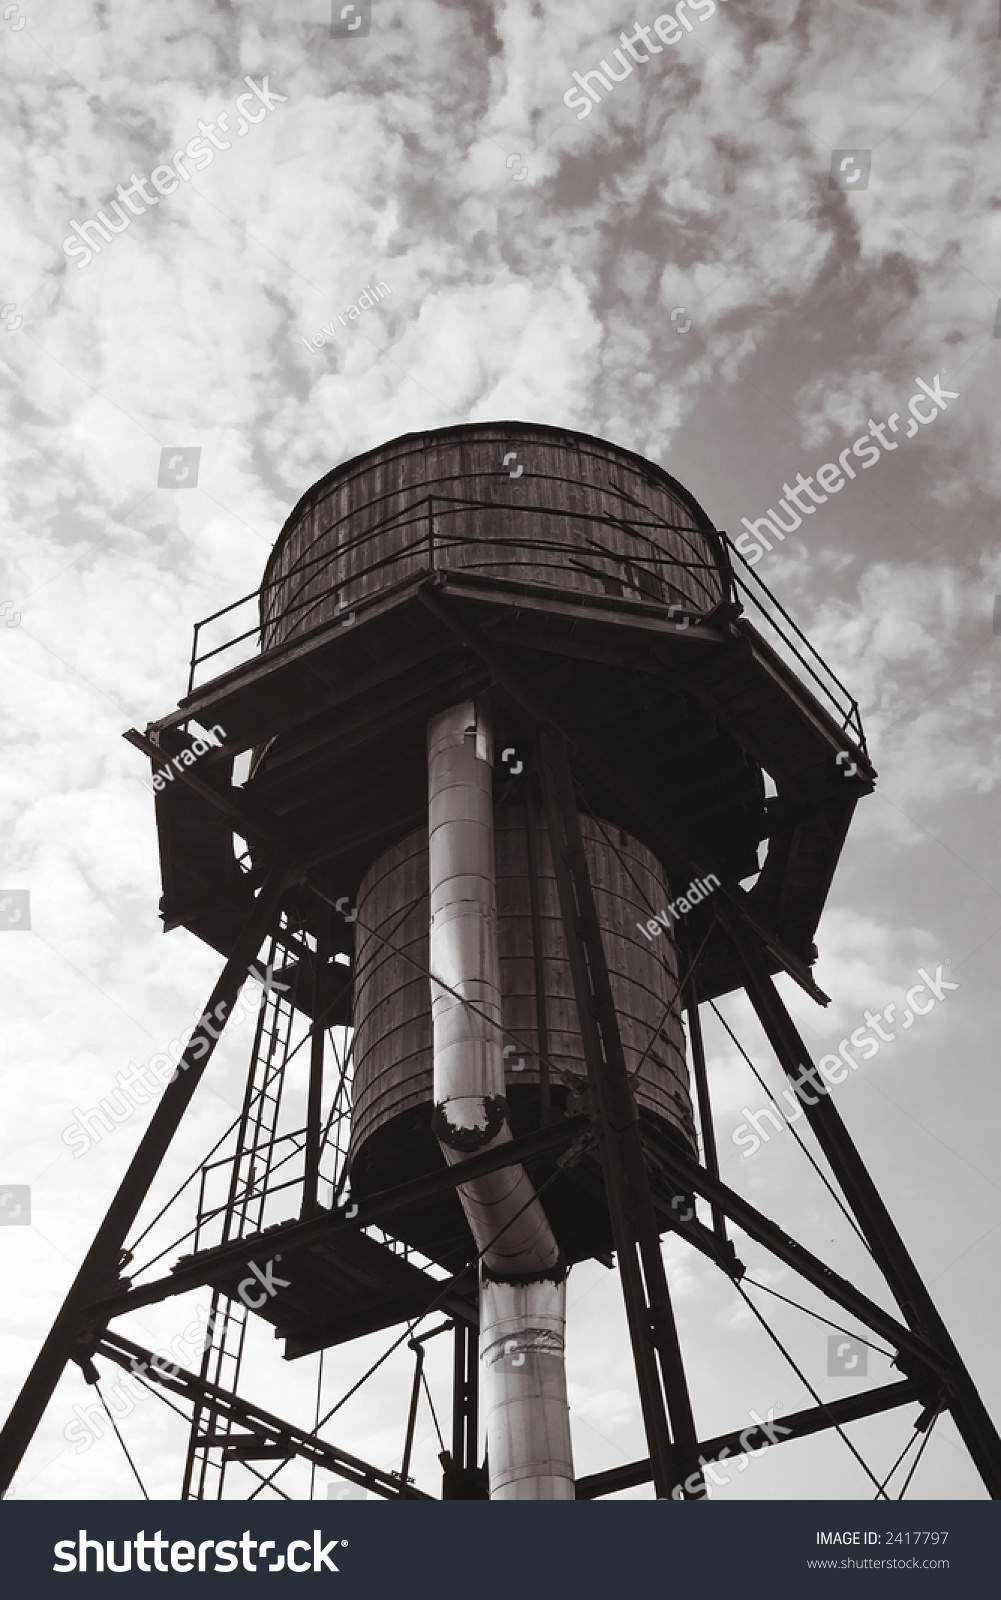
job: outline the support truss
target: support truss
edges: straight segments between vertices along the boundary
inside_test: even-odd
[[[299,1428],[245,1398],[179,1367],[164,1368],[152,1352],[119,1334],[108,1331],[98,1342],[94,1351],[131,1373],[142,1363],[154,1385],[191,1402],[195,1409],[225,1424],[225,1431],[217,1435],[205,1435],[201,1443],[224,1450],[230,1460],[242,1460],[299,1457],[387,1499],[413,1498],[427,1500],[434,1498],[410,1485],[406,1490],[399,1474],[387,1472],[319,1438],[316,1433]]]
[[[512,657],[438,594],[424,589],[421,601],[486,665],[494,681],[536,729],[540,772],[582,1035],[592,1083],[604,1181],[617,1244],[655,1490],[662,1497],[671,1456],[663,1400],[658,1403],[649,1344],[656,1296],[661,1318],[655,1335],[667,1408],[675,1429],[675,1462],[699,1456],[673,1319],[664,1315],[666,1279],[652,1259],[645,1287],[633,1283],[632,1251],[646,1227],[645,1166],[638,1193],[626,1198],[620,1186],[616,1145],[637,1112],[620,1102],[613,1121],[606,1095],[617,1079],[632,1100],[623,1065],[616,1058],[618,1036],[580,835],[568,749],[584,771],[633,818],[636,831],[654,839],[668,870],[686,877],[707,870],[703,852],[654,799],[610,765],[582,728],[526,678]],[[698,1192],[711,1202],[717,1238],[726,1216],[751,1225],[746,1230],[842,1305],[854,1300],[855,1314],[893,1340],[904,1367],[917,1382],[936,1380],[991,1498],[1001,1498],[1001,1439],[849,1135],[827,1094],[804,1108],[838,1185],[902,1314],[902,1326],[719,1183],[700,1032],[696,1022],[692,1043],[707,1167],[688,1162],[676,1151],[662,1153],[685,1193]],[[749,996],[786,1076],[800,1083],[804,1067],[817,1083],[816,1069],[771,979],[767,962],[783,967],[812,998],[827,1002],[802,960],[782,943],[741,888],[725,881],[713,896],[712,916],[735,950]],[[630,1246],[624,1259],[620,1238]],[[630,1228],[619,1235],[625,1216]]]
[[[512,658],[436,594],[424,593],[425,606],[463,641],[537,732],[539,778],[588,1071],[590,1103],[587,1111],[421,1179],[369,1197],[350,1215],[321,1208],[315,1182],[325,1142],[319,1126],[323,990],[319,952],[314,975],[314,1033],[304,1145],[308,1167],[300,1217],[266,1233],[269,1245],[291,1250],[365,1230],[491,1169],[561,1152],[596,1135],[600,1167],[581,1159],[578,1175],[602,1184],[615,1239],[650,1458],[580,1481],[577,1498],[591,1498],[652,1479],[658,1497],[670,1497],[704,1460],[747,1448],[742,1431],[699,1442],[660,1247],[660,1234],[672,1229],[738,1281],[743,1271],[725,1230],[730,1222],[893,1346],[902,1382],[780,1418],[783,1442],[911,1403],[921,1404],[920,1429],[944,1408],[950,1411],[992,1498],[1001,1498],[1001,1443],[980,1396],[828,1095],[802,1096],[810,1124],[900,1312],[892,1316],[721,1182],[713,1139],[708,1077],[698,1018],[697,970],[686,997],[705,1164],[666,1142],[657,1149],[657,1169],[647,1164],[626,1069],[579,825],[572,762],[654,843],[671,874],[706,873],[711,864],[664,808],[611,766],[581,730],[527,680]],[[293,870],[280,852],[299,845],[273,820],[182,769],[177,777],[226,814],[238,830],[271,851],[273,862],[230,956],[0,1437],[0,1489],[8,1486],[68,1360],[89,1367],[96,1353],[131,1371],[133,1362],[152,1362],[151,1353],[107,1328],[110,1319],[206,1283],[206,1259],[233,1269],[253,1260],[262,1236],[252,1230],[181,1262],[168,1275],[134,1288],[121,1277],[125,1241],[215,1048],[218,1032],[207,1021],[227,1018],[261,944],[278,926],[282,895],[292,876],[310,883],[308,851]],[[154,1368],[153,1385],[189,1401],[194,1421],[187,1479],[215,1451],[221,1480],[226,1461],[300,1457],[389,1499],[428,1497],[397,1474],[374,1467],[261,1408],[208,1375]],[[799,1083],[816,1071],[768,970],[781,966],[814,998],[824,999],[800,954],[788,948],[742,889],[724,880],[712,903],[717,938],[729,939],[753,1006],[787,1076]],[[458,1279],[442,1286],[430,1279],[429,1301],[455,1322],[455,1382],[452,1448],[445,1461],[445,1497],[476,1498],[481,1491],[476,1460],[475,1321]],[[712,1229],[671,1205],[678,1195],[700,1195],[712,1209]],[[160,749],[139,734],[131,741],[156,758]],[[414,1418],[422,1373],[419,1355],[411,1411]],[[237,1176],[233,1180],[252,1196],[254,1175]],[[405,1462],[408,1466],[414,1431],[408,1425]]]

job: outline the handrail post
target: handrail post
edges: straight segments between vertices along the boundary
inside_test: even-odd
[[[193,691],[195,670],[197,662],[197,651],[199,632],[201,626],[201,622],[195,622],[193,630],[193,634],[191,654],[189,665],[189,675],[187,692],[189,696]]]

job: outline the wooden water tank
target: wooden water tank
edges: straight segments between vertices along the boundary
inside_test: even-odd
[[[353,1005],[354,1077],[350,1162],[352,1191],[359,1194],[390,1186],[442,1163],[430,1129],[433,1072],[428,949],[428,845],[426,828],[408,835],[372,863],[359,888]],[[580,820],[625,1053],[641,1117],[693,1155],[697,1153],[680,1012],[676,951],[668,933],[649,941],[638,927],[672,899],[660,864],[645,846],[617,827],[582,815]],[[586,1081],[586,1070],[547,834],[538,818],[532,827],[538,884],[538,922],[533,924],[529,872],[527,812],[521,802],[507,801],[495,805],[495,850],[503,1027],[508,1047],[506,1090],[516,1134],[538,1126],[540,1097],[539,1036],[533,937],[536,926],[541,944],[551,1100],[557,1114]],[[395,1230],[437,1260],[441,1254],[431,1218],[415,1218]],[[568,1198],[547,1192],[544,1198],[556,1225]],[[573,1254],[582,1254],[582,1240],[575,1236]]]
[[[261,598],[262,649],[299,637],[338,616],[347,617],[376,595],[382,600],[429,570],[451,570],[495,584],[536,585],[568,595],[612,596],[679,606],[680,612],[704,615],[726,596],[726,563],[717,534],[694,498],[662,469],[610,443],[574,431],[537,424],[504,421],[403,436],[336,467],[306,493],[288,518],[268,563]]]

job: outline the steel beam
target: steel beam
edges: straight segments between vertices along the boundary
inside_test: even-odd
[[[654,1481],[658,1498],[669,1498],[674,1484],[696,1470],[696,1431],[660,1245],[637,1109],[630,1087],[563,738],[543,728],[539,742],[539,770],[560,906],[589,1080],[597,1111],[596,1130],[636,1369],[642,1411],[654,1467]]]
[[[700,1017],[697,984],[694,979],[689,984],[686,999],[686,1007],[692,1053],[705,1165],[711,1176],[718,1180],[720,1176],[707,1066]],[[727,1244],[724,1214],[718,1205],[713,1205],[711,1209],[714,1232],[724,1250]]]
[[[1001,1439],[897,1229],[761,959],[753,940],[735,918],[716,908],[744,971],[747,993],[771,1045],[803,1106],[808,1120],[835,1177],[866,1238],[873,1256],[910,1327],[937,1353],[946,1370],[950,1410],[992,1499],[1001,1499]],[[804,1079],[818,1092],[807,1090]]]
[[[87,1315],[87,1307],[118,1280],[123,1245],[209,1061],[242,986],[279,909],[286,882],[286,867],[274,866],[215,985],[174,1074],[163,1093],[125,1175],[0,1435],[0,1491],[6,1490],[32,1438],[68,1360],[72,1359],[79,1340],[94,1328]]]
[[[666,1144],[658,1147],[658,1156],[681,1193],[694,1192],[716,1205],[744,1232],[851,1314],[922,1366],[944,1374],[948,1365],[931,1343],[896,1319],[791,1237],[748,1202],[679,1151],[668,1150]]]
[[[177,771],[177,778],[234,822],[243,837],[260,842],[280,856],[287,855],[290,841],[266,820],[259,819],[245,803],[241,804],[182,765]],[[169,763],[171,753],[134,729],[129,729],[123,736],[128,742],[148,756],[153,763],[166,758]]]
[[[479,1364],[476,1331],[456,1322],[454,1329],[451,1450],[440,1455],[443,1471],[442,1500],[488,1500],[487,1474],[483,1467],[477,1465],[478,1429],[478,1386]]]
[[[320,1209],[318,1199],[319,1167],[321,1153],[322,1125],[321,1113],[328,996],[331,986],[329,969],[331,912],[327,903],[317,901],[317,932],[314,962],[314,1018],[310,1044],[310,1062],[307,1101],[307,1128],[304,1161],[304,1177],[301,1213],[303,1217],[314,1214]]]
[[[615,692],[598,698],[589,709],[589,720],[598,725],[617,720],[624,711],[631,711],[684,690],[708,668],[712,670],[731,665],[739,659],[750,657],[752,648],[746,638],[735,642],[715,643],[712,650],[700,655],[699,660],[680,670],[672,670],[656,675],[647,675],[645,682],[625,690],[618,688]]]
[[[699,1455],[712,1464],[725,1454],[733,1461],[745,1453],[758,1453],[772,1443],[784,1443],[912,1403],[928,1404],[934,1400],[935,1387],[915,1380],[906,1380],[832,1402],[822,1407],[812,1407],[777,1419],[770,1425],[777,1434],[781,1428],[782,1437],[772,1440],[758,1428],[742,1429],[701,1442],[698,1446]],[[651,1481],[651,1463],[648,1459],[633,1462],[577,1480],[576,1495],[577,1500],[590,1500]],[[752,1436],[760,1434],[760,1440],[748,1452]]]
[[[349,1481],[363,1486],[385,1499],[404,1499],[399,1475],[387,1472],[317,1437],[315,1433],[301,1429],[248,1400],[175,1365],[166,1365],[150,1351],[117,1333],[106,1333],[93,1352],[106,1357],[131,1374],[140,1363],[148,1381],[195,1404],[212,1410],[214,1416],[225,1418],[246,1429],[265,1445],[279,1446],[286,1459],[298,1456]],[[410,1499],[433,1500],[431,1496],[411,1486],[405,1497]]]
[[[325,1211],[315,1217],[268,1230],[269,1247],[280,1245],[287,1250],[322,1242],[342,1232],[355,1232],[453,1192],[460,1184],[510,1164],[558,1154],[591,1131],[591,1121],[587,1115],[578,1115],[436,1172],[357,1201],[358,1215],[350,1220],[340,1211]],[[98,1324],[147,1304],[155,1303],[206,1284],[208,1274],[218,1267],[229,1271],[250,1262],[260,1249],[260,1235],[254,1235],[182,1260],[170,1274],[88,1305],[87,1312]]]
[[[400,1474],[401,1484],[401,1498],[410,1498],[408,1484],[418,1409],[422,1384],[425,1356],[425,1350],[423,1342],[410,1340],[410,1348],[415,1352],[415,1366]]]
[[[721,1242],[715,1232],[693,1216],[688,1216],[670,1203],[679,1197],[673,1194],[669,1199],[655,1183],[651,1195],[660,1230],[675,1233],[733,1279],[738,1280],[745,1274],[745,1268],[737,1259],[732,1245],[727,1241]],[[575,1183],[603,1202],[607,1200],[600,1162],[586,1153],[575,1165],[570,1175]],[[687,1198],[692,1191],[688,1190],[683,1197]]]
[[[488,666],[496,682],[515,700],[537,725],[557,730],[573,747],[576,757],[601,786],[633,815],[640,830],[654,837],[671,873],[706,875],[715,870],[706,852],[661,804],[630,781],[556,705],[549,701],[487,636],[427,584],[419,591],[422,604]],[[730,904],[754,930],[779,965],[818,1003],[827,1005],[829,999],[816,984],[805,961],[789,949],[782,937],[767,922],[745,891],[728,874],[714,872],[720,883],[715,896]]]

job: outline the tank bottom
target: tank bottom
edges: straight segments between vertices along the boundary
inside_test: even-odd
[[[554,1157],[526,1163],[567,1263],[612,1253],[613,1240],[600,1171],[578,1163],[567,1172],[559,1168]],[[431,1106],[427,1103],[404,1112],[373,1132],[354,1155],[351,1166],[351,1192],[359,1198],[445,1169],[446,1165],[431,1125]],[[450,1271],[458,1271],[470,1260],[475,1248],[459,1200],[452,1194],[424,1206],[416,1207],[387,1222],[387,1231]],[[533,1084],[508,1088],[512,1132],[516,1138],[539,1128],[538,1091]],[[666,1121],[640,1109],[641,1132],[652,1168],[657,1166],[657,1147],[665,1141],[690,1156],[690,1147]],[[568,1112],[566,1088],[554,1085],[551,1092],[553,1112],[557,1117]]]

